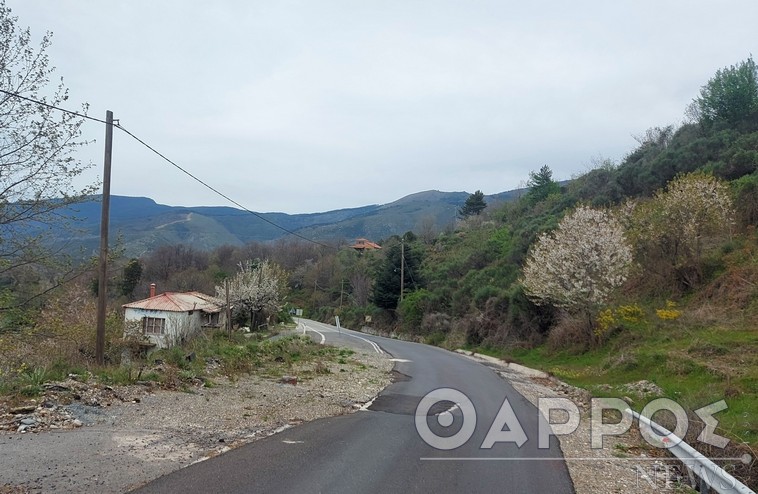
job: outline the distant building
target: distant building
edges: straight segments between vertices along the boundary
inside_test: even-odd
[[[368,240],[364,238],[361,238],[356,240],[355,244],[351,245],[351,249],[352,248],[358,251],[372,250],[381,249],[381,246]]]
[[[159,348],[169,347],[182,342],[202,329],[221,327],[225,324],[225,306],[223,301],[199,292],[167,292],[155,296],[155,286],[151,284],[151,294],[149,298],[123,305],[126,325],[125,334],[138,331],[148,338],[150,342]]]

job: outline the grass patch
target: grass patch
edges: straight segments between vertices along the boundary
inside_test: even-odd
[[[622,397],[629,394],[615,387],[622,384],[644,380],[652,381],[664,390],[665,395],[691,411],[723,399],[729,408],[715,415],[719,422],[717,433],[730,437],[733,441],[744,442],[755,450],[758,446],[758,330],[747,324],[727,327],[711,325],[698,326],[680,321],[660,321],[625,329],[611,337],[603,346],[580,354],[564,351],[551,352],[546,346],[508,350],[476,349],[482,353],[491,354],[549,372],[570,384],[590,389],[601,389],[598,395]],[[637,400],[632,407],[639,411],[648,401]],[[603,383],[612,386],[598,388]]]
[[[40,396],[44,391],[44,383],[52,381],[61,381],[74,374],[81,380],[93,379],[97,382],[107,385],[127,385],[139,382],[155,382],[167,388],[191,391],[197,385],[212,387],[216,376],[222,376],[233,380],[242,375],[254,373],[261,376],[276,378],[295,372],[305,375],[326,375],[331,373],[333,364],[360,366],[350,358],[354,354],[353,350],[336,348],[317,344],[307,337],[294,336],[265,340],[240,334],[229,335],[223,331],[198,336],[184,345],[152,352],[146,359],[135,359],[129,365],[85,366],[68,364],[64,359],[57,359],[49,365],[29,367],[23,364],[9,371],[0,372],[0,394],[20,398]]]

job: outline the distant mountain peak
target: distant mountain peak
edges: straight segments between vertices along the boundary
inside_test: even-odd
[[[186,207],[164,205],[145,197],[111,196],[111,230],[114,236],[121,237],[126,255],[139,256],[163,245],[190,244],[199,249],[209,250],[224,244],[240,245],[251,242],[268,242],[287,236],[286,230],[315,241],[348,240],[359,238],[381,239],[411,231],[417,231],[423,223],[427,228],[430,221],[440,231],[455,222],[458,209],[469,196],[469,192],[447,192],[436,190],[428,190],[411,194],[390,203],[307,214],[259,213],[257,217],[237,208],[208,206]],[[79,219],[79,232],[72,236],[70,232],[61,231],[57,241],[67,241],[92,252],[97,252],[99,237],[99,219],[101,196],[97,195],[86,202],[70,207],[70,215]],[[514,195],[513,191],[487,196],[488,201],[507,200]]]

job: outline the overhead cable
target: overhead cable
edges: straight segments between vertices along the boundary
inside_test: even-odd
[[[186,175],[221,197],[238,207],[242,210],[279,229],[288,234],[292,235],[308,242],[328,248],[335,248],[304,236],[284,227],[256,212],[249,209],[216,188],[210,185],[173,161],[144,141],[118,123],[113,125],[125,133],[170,164]],[[105,124],[109,123],[104,120],[100,119],[81,113],[62,108],[48,103],[23,96],[17,93],[1,89],[2,93],[56,110],[86,119]]]

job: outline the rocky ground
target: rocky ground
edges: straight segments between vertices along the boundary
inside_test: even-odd
[[[0,458],[0,493],[75,492],[122,493],[169,472],[220,453],[236,446],[309,420],[354,412],[389,384],[392,362],[375,354],[355,353],[344,364],[332,363],[329,369],[304,367],[293,369],[292,376],[278,379],[249,376],[234,380],[216,379],[213,387],[198,386],[182,391],[161,390],[149,383],[127,386],[104,386],[85,382],[76,375],[61,383],[47,383],[43,398],[11,406],[0,403]]]

